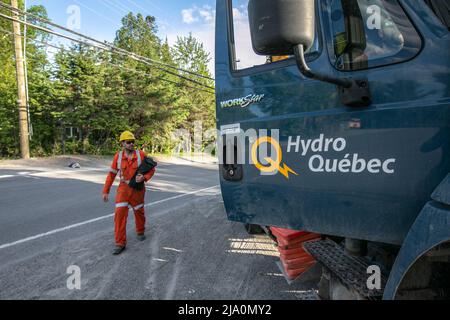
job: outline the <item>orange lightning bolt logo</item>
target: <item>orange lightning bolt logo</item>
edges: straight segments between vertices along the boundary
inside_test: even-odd
[[[253,163],[258,169],[262,172],[270,173],[278,171],[287,179],[289,179],[289,173],[293,174],[298,175],[297,173],[285,164],[282,164],[282,152],[280,144],[276,140],[266,136],[267,137],[262,137],[256,140],[252,147],[252,151],[251,155]],[[275,150],[276,156],[275,160],[269,157],[264,158],[269,164],[269,166],[265,166],[260,163],[257,156],[257,152],[258,148],[262,143],[267,143],[272,146],[273,146]]]

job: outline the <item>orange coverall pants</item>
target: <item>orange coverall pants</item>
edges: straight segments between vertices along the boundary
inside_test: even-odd
[[[136,153],[133,153],[133,157],[127,157],[124,151],[122,158],[121,165],[121,181],[119,185],[115,199],[115,216],[114,220],[115,228],[115,243],[119,246],[126,246],[126,228],[129,209],[133,209],[135,218],[136,230],[136,234],[143,234],[145,231],[145,222],[146,222],[144,205],[145,189],[139,191],[128,186],[128,182],[134,175],[138,167],[138,162]],[[110,171],[108,174],[103,191],[104,194],[109,194],[111,186],[119,170],[118,169],[117,165],[119,153],[117,153],[114,158]],[[145,182],[151,179],[155,172],[155,168],[144,175],[144,180]],[[137,151],[141,153],[141,159],[143,160],[145,156],[144,152]]]

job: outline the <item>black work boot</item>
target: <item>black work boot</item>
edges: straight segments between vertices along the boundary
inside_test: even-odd
[[[144,241],[146,238],[147,237],[143,234],[139,234],[138,233],[137,238],[139,241]]]
[[[116,246],[113,251],[113,255],[118,255],[124,251],[125,250],[125,246]]]

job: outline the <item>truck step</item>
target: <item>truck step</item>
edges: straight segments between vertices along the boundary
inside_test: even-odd
[[[325,238],[325,240],[306,242],[303,245],[306,251],[307,251],[318,261],[325,267],[327,268],[341,280],[341,282],[349,288],[354,290],[360,295],[368,299],[377,299],[382,297],[384,289],[387,279],[385,275],[381,274],[381,289],[369,289],[367,285],[367,281],[370,275],[366,272],[371,263],[360,257],[353,256],[348,254],[343,247],[331,240]]]

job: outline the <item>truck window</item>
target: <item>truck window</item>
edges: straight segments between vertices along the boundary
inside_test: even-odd
[[[403,10],[396,0],[329,0],[331,4],[330,16],[334,54],[332,60],[336,68],[340,70],[357,70],[404,61],[413,57],[420,51],[421,39]]]
[[[425,0],[425,2],[432,10],[440,20],[449,30],[450,32],[450,0]]]
[[[292,56],[262,56],[258,55],[254,52],[252,47],[249,22],[248,17],[248,6],[249,0],[232,0],[232,25],[233,37],[232,41],[234,46],[234,69],[239,70],[246,69],[266,64],[282,61],[294,57]],[[315,43],[308,53],[318,52],[319,48],[319,43],[317,37]]]

